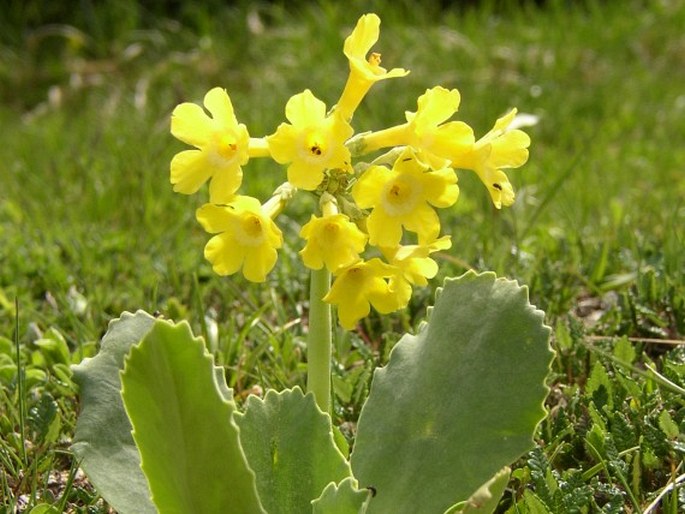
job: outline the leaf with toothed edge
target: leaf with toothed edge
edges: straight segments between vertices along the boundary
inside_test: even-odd
[[[350,466],[334,441],[330,417],[317,407],[313,394],[304,394],[298,387],[280,392],[269,390],[263,399],[253,396],[248,397],[244,413],[234,416],[240,429],[240,440],[250,466],[256,473],[258,489],[266,510],[271,514],[303,512],[311,510],[311,502],[319,497],[326,486],[331,482],[338,482],[351,476]]]
[[[337,484],[332,482],[326,487],[320,497],[312,502],[312,514],[365,514],[368,502],[372,493],[368,490],[358,490],[355,478],[349,477]]]
[[[235,403],[225,398],[214,367],[212,357],[207,351],[202,339],[193,337],[188,324],[184,322],[175,325],[165,321],[156,321],[141,343],[130,350],[122,376],[122,398],[133,427],[133,436],[141,455],[141,465],[150,485],[153,501],[161,513],[193,514],[199,512],[224,512],[254,514],[264,512],[256,490],[254,474],[248,465],[239,440],[239,431],[233,419]]]
[[[528,303],[528,290],[512,281],[497,278],[493,273],[477,274],[470,272],[457,279],[448,279],[437,295],[428,321],[417,335],[405,335],[393,349],[386,367],[376,370],[368,399],[361,412],[351,463],[353,472],[361,487],[374,487],[376,494],[369,504],[368,513],[412,514],[416,512],[441,514],[459,502],[467,499],[502,468],[513,462],[532,447],[535,428],[545,415],[543,403],[548,391],[545,382],[553,356],[548,343],[550,329],[543,324],[543,313]]]
[[[111,321],[107,331],[102,340],[99,352],[95,357],[84,359],[80,364],[72,366],[74,382],[80,387],[81,411],[76,426],[72,449],[85,473],[100,495],[121,514],[152,514],[157,512],[150,499],[149,487],[140,467],[140,456],[131,435],[131,425],[124,409],[120,393],[121,387],[119,372],[124,366],[124,359],[133,345],[138,344],[149,331],[155,321],[154,317],[143,311],[138,311],[134,314],[125,311],[120,318]]]

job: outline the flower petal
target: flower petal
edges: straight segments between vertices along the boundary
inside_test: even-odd
[[[475,137],[472,128],[464,122],[456,121],[443,124],[433,132],[434,137],[427,149],[431,152],[435,154],[453,161],[458,161],[462,155],[471,151],[475,142]]]
[[[369,236],[369,244],[382,247],[393,247],[397,245],[402,238],[402,218],[388,216],[382,209],[376,208],[371,213],[367,219],[367,229]]]
[[[311,125],[316,125],[322,123],[326,114],[326,106],[324,102],[315,97],[309,89],[307,89],[301,93],[295,95],[288,100],[285,109],[286,118],[295,126],[307,127]]]
[[[213,119],[222,127],[234,127],[238,124],[230,98],[224,88],[216,87],[206,93],[204,100],[204,104],[207,109],[212,115]]]
[[[230,202],[241,185],[243,175],[241,167],[233,165],[220,170],[214,173],[210,181],[209,190],[210,202],[220,204],[224,204]]]
[[[363,209],[373,207],[379,200],[380,195],[383,190],[384,186],[392,177],[392,172],[387,167],[381,166],[371,166],[365,171],[354,185],[352,189],[352,195],[358,206]]]
[[[496,139],[491,143],[492,147],[490,163],[497,168],[516,168],[522,166],[528,159],[529,153],[527,148],[530,146],[530,137],[524,132],[520,130],[506,131],[501,137]]]
[[[196,212],[196,218],[205,230],[209,233],[231,232],[235,225],[235,221],[236,211],[234,207],[225,205],[218,205],[209,203],[201,206]]]
[[[361,16],[352,32],[345,40],[343,50],[348,59],[366,59],[366,55],[373,45],[378,41],[380,34],[380,19],[374,12]]]
[[[198,105],[186,102],[178,105],[172,113],[171,120],[171,132],[173,136],[185,143],[201,148],[208,144],[212,138],[213,130],[212,120],[207,115],[203,109]]]
[[[408,230],[416,233],[421,241],[436,239],[440,231],[440,220],[435,210],[426,204],[416,206],[410,216],[403,217],[404,227]]]
[[[236,244],[230,233],[226,232],[211,238],[205,247],[204,254],[206,259],[211,262],[214,272],[222,276],[234,274],[240,269],[245,259],[244,249]]]
[[[424,188],[424,192],[427,201],[435,207],[444,208],[452,206],[457,200],[459,195],[459,189],[457,185],[457,178],[456,174],[452,168],[444,168],[424,174],[422,182]]]
[[[297,138],[297,129],[291,125],[286,123],[281,123],[274,134],[267,137],[267,143],[272,157],[277,163],[284,164],[293,161],[296,152]]]
[[[208,162],[206,153],[199,150],[186,150],[176,154],[172,159],[170,167],[170,181],[173,185],[173,191],[185,194],[192,194],[198,191],[201,186],[207,181],[212,174],[213,170],[212,165]]]
[[[417,112],[412,121],[416,126],[417,131],[421,131],[429,127],[436,127],[450,118],[458,109],[460,102],[460,92],[456,89],[449,90],[441,86],[437,86],[428,90],[418,98],[418,107]]]
[[[242,272],[246,279],[252,282],[264,282],[268,273],[272,270],[277,260],[277,251],[272,247],[266,245],[249,249],[244,262]]]
[[[314,166],[302,161],[298,160],[289,165],[287,172],[288,181],[294,186],[301,189],[309,191],[315,190],[321,183],[324,177],[324,171],[323,167]]]

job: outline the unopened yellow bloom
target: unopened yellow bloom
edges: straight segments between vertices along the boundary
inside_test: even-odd
[[[529,155],[528,148],[530,144],[530,138],[526,133],[520,130],[506,130],[516,115],[516,109],[512,109],[509,113],[497,120],[493,128],[484,136],[475,143],[472,150],[452,159],[452,163],[454,167],[474,170],[489,191],[493,202],[496,208],[511,205],[515,197],[513,188],[507,176],[502,170],[508,168],[516,168],[522,166],[527,160]]]
[[[325,265],[329,271],[333,272],[342,267],[348,266],[360,260],[359,254],[364,250],[368,237],[353,223],[349,219],[346,215],[340,213],[321,217],[312,215],[310,221],[302,227],[300,234],[307,242],[304,248],[300,251],[304,264],[311,269],[320,269]]]
[[[289,182],[295,187],[307,190],[315,190],[323,181],[325,169],[343,169],[351,172],[350,153],[344,143],[354,133],[348,122],[335,113],[327,117],[325,103],[318,99],[308,89],[303,92],[295,95],[287,102],[285,112],[289,123],[282,123],[273,135],[269,136],[267,139],[272,158],[282,164],[290,163],[287,172]]]
[[[457,89],[450,90],[437,86],[428,90],[418,98],[418,107],[416,112],[406,112],[407,123],[361,136],[363,143],[363,151],[368,152],[383,148],[401,145],[408,145],[414,148],[419,159],[424,161],[434,169],[438,169],[448,166],[453,156],[457,156],[471,150],[475,140],[472,129],[466,123],[459,121],[447,121],[457,112],[460,102],[460,95]]]
[[[380,18],[375,14],[371,13],[362,16],[358,21],[354,30],[346,39],[344,43],[344,54],[349,59],[350,71],[347,82],[336,109],[346,119],[351,119],[354,112],[370,88],[375,82],[390,78],[405,76],[410,72],[400,68],[395,68],[389,71],[381,67],[381,54],[368,52],[378,40],[380,35]]]
[[[205,204],[197,210],[196,217],[206,231],[216,235],[211,238],[205,247],[205,257],[212,263],[214,271],[220,275],[230,275],[242,269],[244,277],[253,282],[264,282],[267,274],[277,262],[277,249],[283,245],[282,233],[257,199],[246,196],[234,196],[231,202],[225,205]]]
[[[171,133],[180,140],[197,148],[180,152],[174,156],[171,162],[170,179],[175,191],[185,194],[193,194],[211,177],[209,189],[210,201],[214,203],[224,203],[230,199],[241,185],[242,177],[242,165],[246,164],[250,156],[250,139],[246,126],[237,122],[231,101],[226,91],[218,87],[209,91],[204,98],[204,105],[212,116],[208,116],[200,105],[189,103],[182,103],[173,110],[171,121]]]
[[[336,305],[338,309],[338,316],[342,327],[349,330],[353,328],[357,321],[369,315],[371,305],[380,313],[385,314],[401,308],[396,295],[389,287],[388,279],[397,273],[396,269],[376,258],[366,261],[360,261],[346,268],[339,270],[328,294],[324,297],[324,301]]]
[[[450,167],[430,172],[428,167],[417,159],[412,149],[407,147],[402,153],[391,170],[384,166],[372,166],[368,168],[353,187],[352,194],[358,206],[363,209],[368,208],[372,209],[367,221],[370,244],[382,247],[396,247],[402,238],[402,228],[417,234],[420,241],[434,240],[440,232],[439,218],[432,206],[442,208],[451,206],[456,202],[459,192],[456,175]]]

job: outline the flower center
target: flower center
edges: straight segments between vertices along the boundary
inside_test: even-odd
[[[386,71],[380,68],[381,60],[381,54],[376,52],[371,52],[368,57],[367,60],[373,72],[377,75],[381,75]]]
[[[252,213],[248,213],[242,216],[240,223],[242,235],[241,242],[247,245],[256,245],[261,244],[264,238],[264,229],[262,221],[258,215]]]
[[[316,130],[308,132],[303,143],[305,154],[310,160],[319,160],[326,152],[326,141],[320,131]]]
[[[386,185],[384,193],[382,197],[382,205],[387,214],[393,216],[397,216],[406,214],[412,211],[415,207],[418,197],[419,184],[407,177],[397,177]]]
[[[364,270],[362,266],[355,266],[347,270],[346,275],[346,279],[359,287],[364,281],[365,275]]]
[[[233,134],[227,133],[219,133],[216,137],[216,148],[219,155],[225,159],[230,160],[234,158],[237,152],[238,146],[235,137],[233,137]]]
[[[323,232],[323,238],[325,242],[329,244],[337,241],[340,233],[340,228],[338,224],[331,222],[325,224]]]

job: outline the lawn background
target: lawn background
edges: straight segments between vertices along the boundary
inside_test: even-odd
[[[78,482],[63,495],[64,479],[50,490],[48,476],[71,469],[68,447],[78,406],[66,365],[92,353],[111,318],[139,308],[190,321],[196,332],[204,334],[240,398],[261,388],[303,385],[303,331],[306,327],[307,274],[297,260],[299,230],[313,203],[292,204],[278,221],[287,238],[278,264],[265,285],[252,285],[240,277],[216,278],[201,254],[207,237],[193,217],[205,195],[174,195],[168,180],[168,162],[184,146],[169,135],[170,110],[181,101],[198,101],[213,86],[227,87],[239,118],[255,137],[272,133],[283,118],[287,98],[309,87],[330,106],[338,99],[348,71],[341,44],[360,15],[373,10],[382,18],[380,44],[384,66],[410,68],[411,75],[376,85],[353,118],[357,131],[398,124],[427,88],[438,85],[461,90],[462,102],[458,116],[482,136],[510,106],[540,118],[538,124],[526,129],[533,141],[529,164],[508,174],[517,192],[517,204],[500,212],[492,207],[486,191],[472,172],[459,173],[461,196],[455,208],[443,215],[444,232],[452,235],[453,248],[440,256],[441,273],[430,288],[417,291],[408,310],[389,317],[370,316],[355,333],[336,334],[336,419],[352,431],[373,366],[383,363],[398,335],[418,325],[441,277],[489,269],[529,285],[533,303],[546,311],[557,351],[549,406],[554,415],[540,428],[538,452],[523,460],[501,508],[503,512],[532,491],[554,512],[645,507],[682,469],[685,420],[685,353],[681,345],[685,328],[685,178],[685,8],[679,1],[571,2],[455,2],[451,4],[402,2],[234,3],[151,2],[146,7],[131,1],[104,3],[84,0],[68,10],[59,3],[10,1],[0,16],[0,327],[0,434],[1,494],[7,506],[61,498],[77,509],[98,501],[86,485]],[[264,198],[285,178],[281,166],[252,160],[245,169],[244,192]],[[28,391],[17,388],[14,339],[16,327]],[[664,512],[678,512],[677,491],[665,496]],[[591,453],[592,436],[610,441],[603,454]],[[669,387],[645,371],[651,365],[676,386]]]

